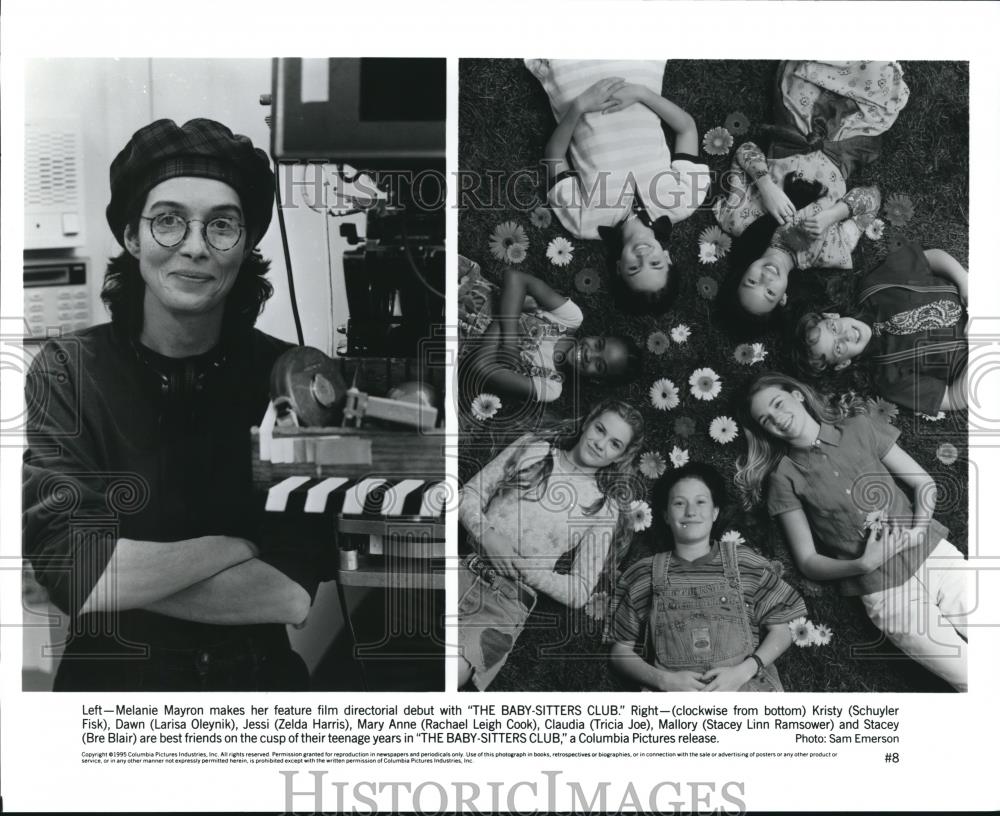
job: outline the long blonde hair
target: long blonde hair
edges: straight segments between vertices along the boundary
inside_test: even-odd
[[[766,480],[790,449],[788,443],[773,436],[763,429],[752,415],[749,407],[754,396],[769,387],[776,387],[790,394],[797,391],[803,395],[805,408],[817,423],[835,423],[847,416],[864,412],[864,402],[853,394],[843,395],[837,403],[818,393],[810,386],[794,378],[779,372],[764,372],[751,382],[738,408],[742,425],[746,431],[747,455],[737,461],[735,482],[741,494],[742,502],[746,509],[752,509],[761,503]]]
[[[555,450],[569,451],[573,448],[589,425],[605,412],[614,412],[632,429],[632,437],[623,454],[612,464],[596,471],[594,478],[602,497],[583,509],[585,515],[594,515],[609,503],[613,506],[616,516],[613,548],[621,555],[631,542],[632,530],[628,510],[631,502],[642,494],[643,489],[637,474],[637,461],[644,442],[644,419],[639,411],[626,402],[615,399],[606,399],[595,406],[585,417],[565,420],[544,431],[526,437],[520,445],[525,449],[541,440],[550,444],[550,451],[544,458],[520,468],[520,456],[512,456],[505,465],[504,476],[484,508],[488,510],[494,499],[508,491],[516,491],[522,500],[539,501],[545,496],[554,465]]]

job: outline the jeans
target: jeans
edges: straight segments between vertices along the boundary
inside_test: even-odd
[[[969,567],[963,556],[952,544],[942,539],[914,575],[902,585],[862,596],[862,601],[870,619],[898,648],[916,661],[948,682],[958,691],[968,691],[967,643],[968,589]]]

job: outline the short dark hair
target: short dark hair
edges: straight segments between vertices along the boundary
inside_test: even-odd
[[[714,314],[717,321],[731,338],[742,341],[760,337],[777,326],[780,321],[780,309],[776,308],[770,312],[760,315],[749,313],[739,301],[739,287],[747,267],[740,264],[735,265],[731,262],[729,271],[720,286],[715,302]]]
[[[668,258],[666,283],[661,289],[654,291],[634,291],[627,286],[618,268],[623,247],[622,232],[624,221],[612,227],[600,227],[599,232],[604,242],[609,289],[617,307],[631,315],[660,315],[666,312],[677,297],[681,276],[669,253],[669,221],[663,217],[663,227],[658,229],[657,242],[666,253]]]
[[[629,288],[617,268],[619,258],[615,258],[611,264],[609,289],[617,307],[628,314],[639,316],[647,315],[654,316],[663,315],[671,306],[677,297],[681,274],[674,264],[668,265],[666,283],[661,289],[653,291],[639,291]]]
[[[626,347],[627,357],[625,370],[620,375],[601,378],[605,382],[611,383],[622,382],[631,382],[637,379],[641,371],[644,358],[644,353],[636,341],[629,336],[610,336],[606,339],[616,339],[622,342]]]
[[[739,289],[742,278],[748,268],[766,252],[779,225],[775,218],[765,213],[751,224],[734,240],[727,256],[729,271],[722,284],[716,300],[716,314],[730,335],[736,339],[743,340],[763,334],[780,322],[779,316],[783,307],[777,306],[770,312],[762,315],[755,315],[748,312],[739,301]],[[787,173],[781,187],[798,210],[826,195],[827,189],[821,182],[797,179],[793,173]],[[794,277],[790,275],[789,288]]]
[[[668,471],[656,481],[651,493],[651,504],[653,520],[652,530],[657,543],[661,542],[669,549],[673,549],[673,536],[663,517],[668,506],[671,490],[683,479],[694,479],[703,483],[708,489],[716,508],[720,511],[719,516],[713,526],[713,535],[716,531],[715,528],[720,525],[723,517],[722,511],[728,503],[725,481],[719,471],[712,465],[702,462],[690,462],[680,467]]]
[[[824,318],[816,312],[807,312],[800,317],[795,327],[792,352],[796,369],[802,375],[813,378],[829,369],[829,365],[823,357],[814,353],[812,348],[815,344],[818,327]]]

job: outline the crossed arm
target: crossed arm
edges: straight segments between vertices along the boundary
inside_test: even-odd
[[[71,511],[59,502],[60,496],[71,496],[80,515],[107,513],[112,504],[107,474],[109,470],[125,484],[140,483],[137,474],[115,474],[105,461],[105,452],[122,444],[119,436],[109,436],[102,417],[116,415],[110,406],[111,397],[95,386],[87,371],[69,370],[61,381],[52,375],[64,369],[59,362],[61,351],[73,360],[77,355],[68,343],[46,345],[28,373],[28,393],[50,394],[48,402],[29,401],[31,435],[24,465],[24,554],[31,560],[41,581],[59,607],[76,614],[144,609],[196,621],[227,623],[300,623],[306,616],[310,603],[309,592],[281,571],[256,558],[259,550],[247,539],[217,535],[170,541],[149,541],[122,537],[112,541],[83,539],[71,533]],[[78,597],[81,586],[88,597]]]
[[[308,615],[311,603],[308,592],[271,565],[257,559],[250,559],[223,570],[170,596],[146,605],[147,610],[187,620],[218,624],[286,623],[296,625],[303,623]]]
[[[257,548],[245,539],[228,536],[207,536],[173,542],[157,542],[119,539],[107,566],[81,608],[80,613],[141,608],[193,621],[228,624],[273,622],[298,624],[306,618],[310,604],[309,594],[298,584],[273,567],[255,558]]]
[[[511,562],[523,581],[532,588],[549,596],[570,608],[583,608],[592,595],[604,566],[611,544],[612,526],[595,525],[582,532],[579,539],[579,548],[571,571],[565,575],[552,571],[557,559],[549,555],[527,555],[514,557]]]

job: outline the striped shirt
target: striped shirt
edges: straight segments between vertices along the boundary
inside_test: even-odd
[[[666,214],[674,224],[690,216],[706,198],[710,184],[708,165],[679,158],[673,162],[659,116],[643,104],[637,103],[611,113],[591,112],[583,115],[575,128],[569,150],[569,159],[575,171],[559,178],[549,191],[549,204],[565,228],[577,238],[599,239],[598,226],[615,226],[632,211],[635,195],[641,200],[652,221]],[[529,59],[524,62],[540,82],[548,95],[556,122],[561,121],[572,101],[596,82],[607,77],[623,77],[627,82],[644,86],[660,95],[666,61],[572,60],[549,60]]]
[[[736,550],[742,588],[749,615],[754,638],[759,640],[759,627],[784,623],[807,615],[805,603],[797,591],[779,577],[768,560],[746,546],[738,546]],[[611,630],[614,641],[641,643],[652,604],[652,555],[639,561],[626,570],[617,584],[615,602],[616,608]],[[714,544],[706,555],[689,562],[682,560],[674,553],[671,558],[668,573],[671,585],[676,586],[680,582],[692,586],[706,585],[719,582],[723,575],[722,555],[718,544]]]

